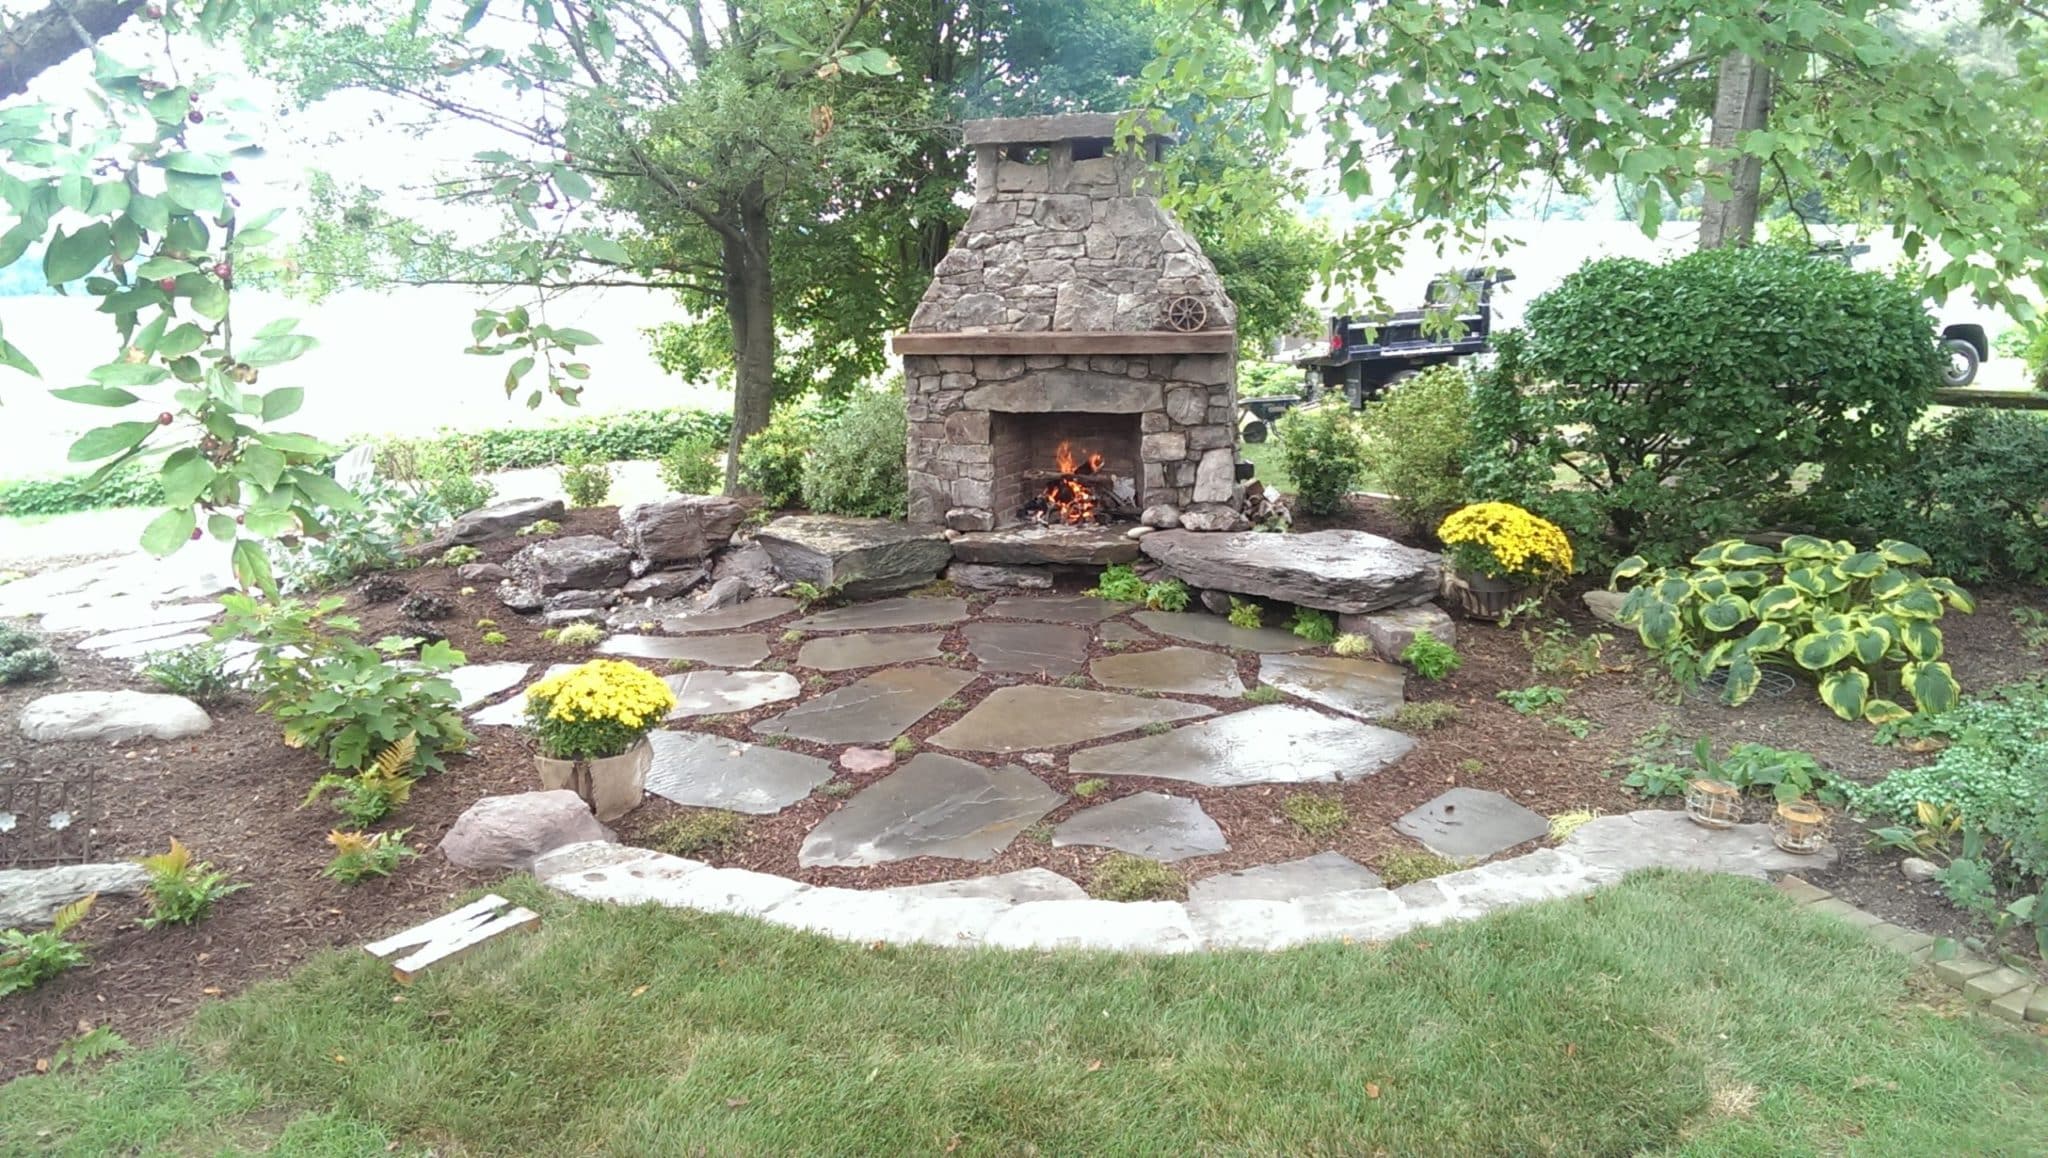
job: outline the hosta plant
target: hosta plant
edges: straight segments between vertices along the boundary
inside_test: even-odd
[[[1739,705],[1756,693],[1765,665],[1791,666],[1815,678],[1822,701],[1842,719],[1890,723],[1912,714],[1899,700],[1908,698],[1920,712],[1945,712],[1956,705],[1960,691],[1949,665],[1942,661],[1943,641],[1938,622],[1947,610],[1971,612],[1975,604],[1967,592],[1947,578],[1923,576],[1928,553],[1909,543],[1888,539],[1865,551],[1848,542],[1793,534],[1775,549],[1740,540],[1719,541],[1694,555],[1689,566],[1653,568],[1641,557],[1625,558],[1614,571],[1613,584],[1634,581],[1618,614],[1679,675],[1696,680],[1725,669],[1724,702]]]

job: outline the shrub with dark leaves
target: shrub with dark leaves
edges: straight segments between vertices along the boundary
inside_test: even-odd
[[[453,611],[452,604],[445,598],[429,593],[422,592],[407,597],[400,605],[400,612],[410,620],[425,621],[438,620],[448,617]]]

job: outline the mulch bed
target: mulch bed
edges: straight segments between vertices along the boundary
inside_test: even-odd
[[[322,765],[312,754],[283,747],[273,724],[244,697],[213,707],[214,729],[179,743],[26,744],[11,727],[0,729],[0,775],[99,771],[95,860],[160,852],[172,835],[249,885],[194,929],[140,929],[141,900],[106,897],[79,931],[92,963],[0,1004],[0,1078],[27,1071],[82,1029],[104,1024],[140,1044],[183,1022],[199,1004],[285,973],[320,949],[356,946],[449,908],[455,897],[498,876],[454,870],[432,850],[454,819],[480,796],[535,789],[531,742],[518,729],[482,728],[472,752],[422,780],[396,819],[423,854],[389,880],[345,888],[320,876],[337,816],[323,805],[298,807]],[[1409,701],[1453,703],[1460,713],[1398,764],[1355,784],[1210,789],[1175,781],[1120,776],[1090,801],[1071,799],[1046,818],[1047,827],[1105,800],[1152,789],[1195,798],[1229,838],[1230,852],[1176,863],[1187,879],[1335,850],[1373,867],[1389,852],[1418,850],[1390,828],[1395,818],[1455,784],[1501,791],[1545,816],[1582,808],[1610,814],[1645,806],[1619,783],[1629,755],[1647,742],[1754,741],[1808,751],[1833,771],[1867,781],[1919,758],[1872,744],[1870,728],[1836,721],[1805,688],[1737,710],[1679,697],[1629,638],[1592,620],[1572,593],[1554,605],[1580,635],[1602,630],[1621,637],[1603,648],[1603,670],[1578,678],[1536,674],[1519,629],[1461,622],[1462,669],[1440,684],[1410,676]],[[1055,847],[1028,834],[987,865],[927,858],[862,868],[803,869],[795,861],[803,836],[846,798],[815,794],[774,816],[749,818],[741,840],[708,860],[835,886],[881,887],[1040,867],[1086,882],[1105,850]],[[427,566],[400,576],[410,591],[444,595],[456,610],[435,625],[474,663],[513,659],[545,665],[584,657],[540,638],[541,624],[503,609],[486,583],[467,593],[453,570]],[[1891,854],[1870,854],[1845,830],[1843,863],[1812,879],[1885,918],[1933,933],[1962,933],[1968,925],[1928,886],[1906,885]],[[1984,593],[1978,614],[1945,620],[1950,660],[1970,688],[1984,688],[2042,670],[2041,657],[2026,653],[2008,614],[2028,593]],[[69,649],[58,680],[0,691],[0,719],[10,720],[26,700],[57,690],[145,686],[126,667]],[[1592,722],[1585,737],[1506,707],[1496,693],[1540,683],[1570,686],[1565,712]],[[1280,813],[1286,797],[1305,792],[1342,799],[1352,821],[1335,839],[1308,839]],[[800,641],[783,639],[789,617],[742,629],[770,639],[772,658],[759,667],[795,670],[812,698],[876,670],[821,674],[793,668]],[[964,707],[935,710],[908,733],[921,744],[1000,684],[1058,680],[980,673],[958,696]],[[748,713],[680,721],[674,726],[761,743],[749,725],[794,706],[788,701]],[[1409,537],[1378,503],[1362,499],[1341,516],[1315,521]],[[628,842],[688,811],[653,797],[616,827]],[[395,602],[367,606],[351,595],[350,608],[373,640],[403,620]],[[570,512],[561,533],[609,534],[617,525],[612,509]],[[1046,747],[1053,764],[1018,762],[1071,797],[1066,748]],[[941,662],[973,671],[960,626],[899,631],[946,631]],[[528,543],[516,538],[483,546],[486,559],[501,562]],[[788,740],[786,748],[836,760],[843,748]],[[1237,655],[1245,686],[1257,683],[1257,656]],[[888,773],[837,776],[857,790]],[[1239,711],[1245,702],[1176,697]],[[508,638],[501,646],[481,642],[494,629]],[[995,597],[975,594],[977,612]]]

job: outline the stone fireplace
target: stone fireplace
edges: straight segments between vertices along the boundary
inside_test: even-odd
[[[968,121],[963,138],[974,151],[974,208],[895,348],[903,357],[907,388],[910,520],[968,533],[1035,524],[1086,527],[1133,520],[1148,506],[1227,510],[1237,503],[1235,311],[1211,263],[1151,193],[1152,168],[1168,138],[1151,134],[1135,149],[1116,148],[1116,114]]]

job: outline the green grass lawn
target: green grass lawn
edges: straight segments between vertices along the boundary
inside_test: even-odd
[[[206,1009],[184,1038],[87,1073],[25,1078],[0,1088],[0,1151],[10,1154],[208,1153],[411,1154],[1182,1154],[1186,1153],[2035,1155],[2048,1137],[2048,1050],[2039,1038],[1933,1002],[1950,1000],[1914,982],[1909,964],[1828,917],[1798,912],[1764,885],[1653,873],[1588,898],[1553,902],[1375,947],[1327,945],[1275,955],[1228,954],[1169,959],[866,948],[723,918],[578,906],[516,881],[501,891],[543,911],[546,926],[400,988],[362,954],[330,953],[290,978]]]

